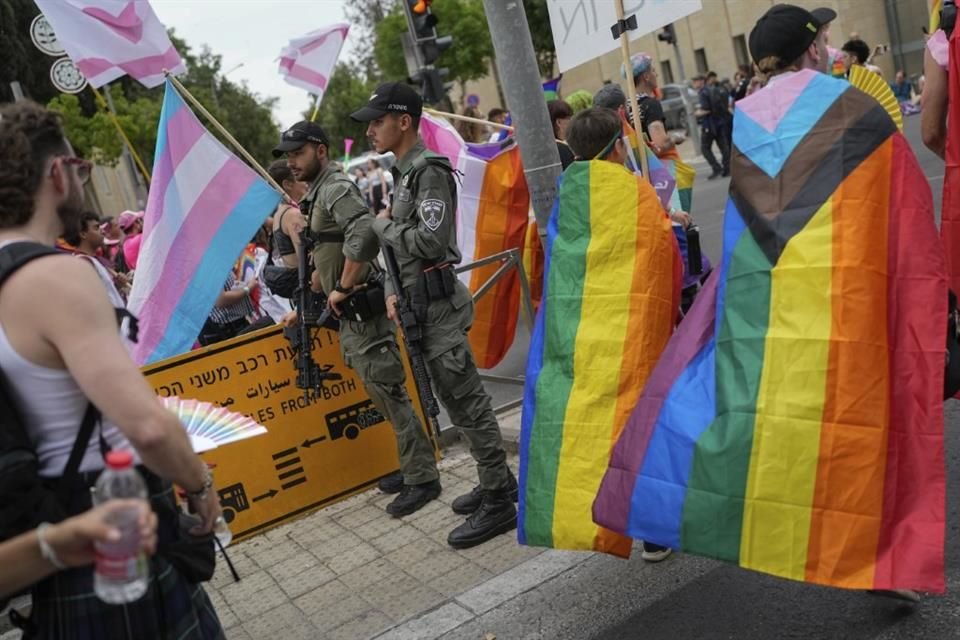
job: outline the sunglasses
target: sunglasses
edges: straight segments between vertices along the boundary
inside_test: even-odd
[[[74,166],[77,168],[77,175],[81,183],[84,184],[89,181],[93,164],[87,160],[73,156],[57,156],[57,158],[67,165]]]

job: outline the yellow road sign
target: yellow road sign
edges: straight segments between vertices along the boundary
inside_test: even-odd
[[[266,427],[269,433],[205,452],[202,457],[211,464],[226,519],[238,540],[364,490],[381,477],[399,469],[396,442],[392,427],[374,406],[360,380],[341,360],[338,334],[321,328],[314,333],[313,357],[321,367],[329,363],[343,378],[326,383],[323,389],[308,400],[296,385],[295,355],[279,327],[273,327],[146,366],[143,371],[159,396],[176,396],[207,401],[248,416]],[[417,397],[408,367],[406,385],[411,398]],[[422,410],[414,400],[415,409],[423,422]]]

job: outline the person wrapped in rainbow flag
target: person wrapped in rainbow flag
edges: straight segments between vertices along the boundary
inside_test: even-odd
[[[665,350],[615,446],[593,507],[594,522],[615,532],[785,578],[851,589],[868,589],[916,602],[917,591],[944,592],[945,474],[942,397],[946,338],[947,288],[944,252],[939,243],[930,189],[909,144],[882,105],[847,82],[828,76],[821,25],[814,15],[796,6],[776,5],[760,18],[749,37],[750,53],[763,72],[772,74],[768,86],[736,104],[731,189],[725,213],[722,262]]]
[[[681,269],[678,247],[659,196],[647,178],[635,174],[624,166],[627,151],[618,114],[610,109],[594,107],[574,115],[568,130],[568,142],[579,158],[562,174],[547,233],[544,291],[531,342],[527,367],[521,430],[519,539],[522,544],[560,548],[601,550],[626,557],[631,550],[630,538],[596,527],[589,511],[613,444],[673,330],[678,315]]]

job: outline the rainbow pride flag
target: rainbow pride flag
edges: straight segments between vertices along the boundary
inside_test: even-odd
[[[808,70],[783,79],[737,103],[733,132],[732,179],[725,215],[722,260],[659,361],[615,448],[593,507],[595,522],[619,533],[790,579],[854,589],[914,589],[937,592],[944,590],[945,476],[942,399],[947,291],[943,252],[938,243],[931,192],[909,144],[877,101],[841,80]]]
[[[281,196],[205,129],[167,80],[158,133],[152,181],[145,213],[143,238],[134,285],[128,301],[128,309],[139,318],[139,341],[133,352],[135,360],[142,365],[173,356],[190,350],[236,261],[257,229],[276,207]]]
[[[420,133],[427,147],[448,157],[462,175],[461,187],[458,192],[457,227],[458,246],[465,259],[475,261],[509,249],[520,249],[524,247],[528,222],[529,196],[518,147],[511,138],[503,142],[484,144],[467,144],[445,119],[424,114],[420,124]],[[506,275],[476,303],[474,323],[469,334],[471,348],[479,368],[491,368],[503,359],[513,342],[520,309],[520,283],[518,274],[514,270]],[[462,280],[474,293],[498,270],[499,262],[460,274]]]
[[[523,544],[569,549],[588,549],[629,556],[631,540],[593,524],[591,506],[613,446],[672,331],[678,308],[680,270],[679,255],[671,226],[650,183],[614,162],[596,160],[574,162],[562,175],[547,237],[545,291],[537,317],[527,364],[520,446],[519,540]]]

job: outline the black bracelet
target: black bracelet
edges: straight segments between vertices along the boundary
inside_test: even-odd
[[[210,490],[213,486],[213,478],[209,469],[206,469],[203,483],[201,488],[196,491],[186,491],[188,498],[202,500],[206,498]]]
[[[353,290],[354,287],[346,288],[342,286],[340,281],[338,280],[335,285],[334,289],[338,292],[345,294],[350,294]]]

